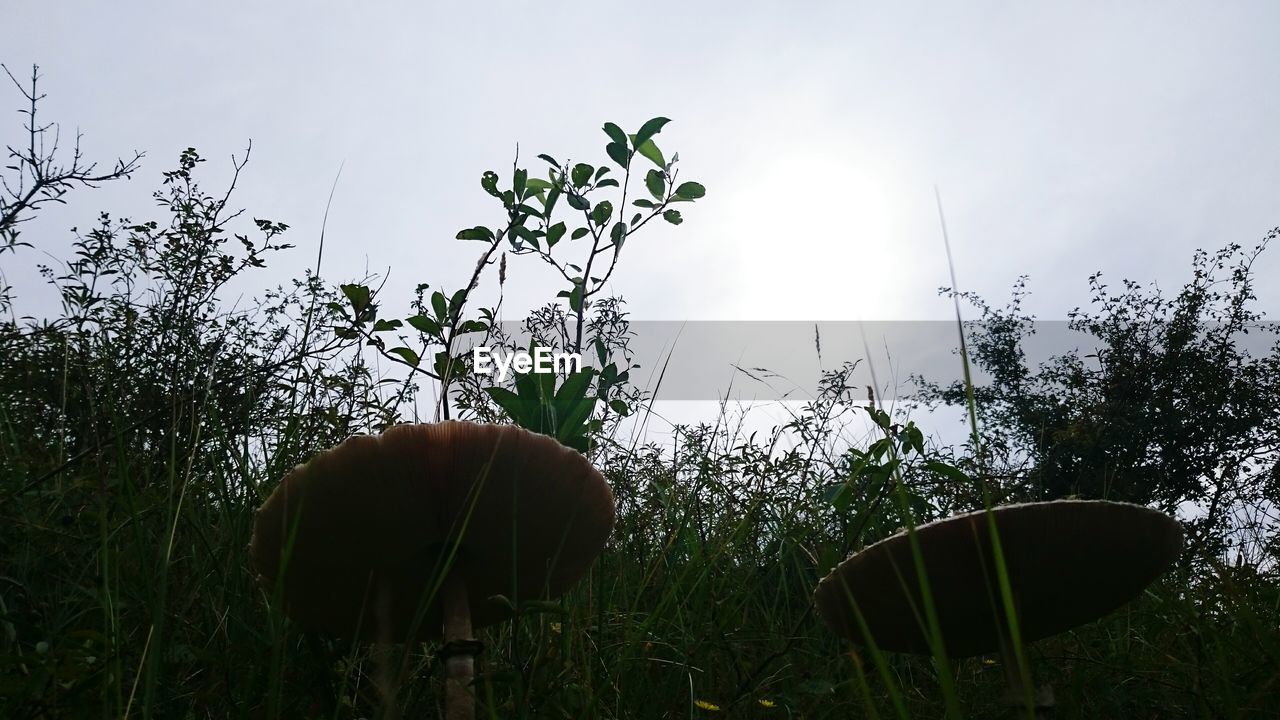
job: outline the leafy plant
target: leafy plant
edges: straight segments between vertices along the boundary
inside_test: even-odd
[[[419,285],[413,315],[403,319],[381,319],[375,293],[365,284],[349,284],[341,287],[348,303],[329,306],[346,321],[334,329],[340,338],[361,338],[385,357],[440,385],[437,407],[442,417],[451,417],[451,390],[467,380],[471,372],[469,355],[460,347],[464,336],[478,334],[483,345],[505,338],[496,324],[498,308],[481,308],[478,318],[465,318],[468,303],[486,267],[500,260],[499,284],[505,281],[505,254],[536,257],[554,267],[570,286],[556,295],[566,303],[573,325],[567,338],[555,346],[581,354],[593,320],[589,312],[595,302],[605,302],[600,318],[617,317],[613,304],[600,295],[616,268],[622,248],[639,229],[658,216],[675,225],[683,218],[671,205],[692,202],[705,196],[705,188],[697,182],[679,181],[678,152],[668,161],[654,140],[670,120],[659,116],[645,123],[630,136],[613,123],[605,123],[606,153],[614,166],[561,162],[546,154],[537,156],[548,165],[545,179],[533,176],[515,160],[509,187],[500,187],[501,177],[492,170],[481,174],[481,189],[502,204],[505,220],[503,226],[476,226],[459,231],[456,239],[486,244],[467,285],[451,293],[439,289],[426,296],[429,285]],[[513,420],[531,427],[553,428],[577,445],[584,445],[589,423],[577,417],[586,406],[574,403],[572,411],[557,410],[554,393],[527,379],[504,392],[490,392],[479,378],[471,379],[481,384],[462,392],[463,410],[487,414],[476,407],[478,389],[497,401]],[[626,384],[626,371],[608,358],[620,345],[609,346],[599,335],[593,343],[601,364],[596,395],[619,417],[630,413],[630,404],[613,389]],[[637,157],[655,165],[643,175],[648,198],[632,199],[629,218],[627,201]],[[564,382],[576,398],[585,380],[566,378]],[[576,263],[561,258],[578,246]],[[574,428],[559,426],[567,416]],[[557,420],[537,419],[550,412]],[[604,196],[612,190],[618,204]],[[394,333],[397,343],[385,339]]]
[[[515,423],[530,430],[557,438],[561,443],[584,453],[588,452],[590,443],[589,432],[599,428],[599,421],[591,421],[597,398],[589,395],[594,371],[589,368],[584,368],[570,375],[556,388],[556,374],[548,372],[517,373],[514,380],[515,392],[503,387],[489,387],[485,390]]]
[[[992,384],[975,389],[989,443],[1002,462],[993,470],[1004,498],[1101,497],[1154,506],[1172,512],[1189,503],[1202,509],[1189,523],[1198,552],[1221,553],[1229,536],[1237,534],[1240,512],[1280,499],[1268,491],[1271,470],[1280,455],[1280,335],[1251,304],[1255,301],[1253,265],[1268,243],[1280,235],[1277,228],[1250,252],[1234,244],[1214,253],[1197,252],[1192,263],[1192,277],[1174,298],[1127,280],[1118,293],[1104,284],[1100,273],[1089,278],[1094,311],[1074,309],[1065,327],[1094,340],[1097,351],[1087,356],[1080,351],[1058,354],[1034,369],[1028,366],[1021,343],[1035,331],[1034,319],[1021,311],[1026,278],[1017,283],[1006,309],[994,309],[972,294],[959,294],[980,310],[981,318],[971,325],[972,354],[976,366],[991,375]],[[920,402],[931,405],[965,404],[964,387],[942,386],[921,379]],[[1241,342],[1249,335],[1274,338],[1268,353],[1255,358]]]
[[[852,652],[823,630],[811,613],[813,585],[850,551],[911,523],[982,505],[984,485],[1015,499],[1057,488],[1088,489],[1082,469],[1135,458],[1142,478],[1162,452],[1178,474],[1125,488],[1163,499],[1184,491],[1189,478],[1253,520],[1204,537],[1233,541],[1232,549],[1172,574],[1122,612],[1039,645],[1027,663],[1050,662],[1073,700],[1059,709],[1063,717],[1269,717],[1280,678],[1280,575],[1271,504],[1248,505],[1252,498],[1274,498],[1280,474],[1261,466],[1208,481],[1172,442],[1195,442],[1216,421],[1242,437],[1207,436],[1218,459],[1265,460],[1268,424],[1256,423],[1277,377],[1273,357],[1234,358],[1219,336],[1191,321],[1247,304],[1236,255],[1209,256],[1193,290],[1175,302],[1166,327],[1136,292],[1081,320],[1108,339],[1104,370],[1018,369],[1019,312],[971,331],[976,362],[996,370],[993,389],[977,388],[986,433],[978,447],[939,448],[911,416],[879,406],[852,382],[853,362],[824,374],[811,400],[769,431],[743,433],[741,412],[728,405],[706,422],[670,426],[662,437],[623,433],[621,418],[660,414],[634,382],[627,308],[594,282],[618,260],[613,228],[624,221],[623,245],[638,227],[618,209],[672,212],[701,190],[683,186],[655,142],[666,123],[657,118],[632,135],[607,127],[610,170],[549,161],[547,178],[481,179],[501,200],[507,222],[472,241],[485,243],[477,270],[460,291],[420,285],[405,312],[387,313],[370,278],[348,278],[333,289],[315,272],[264,293],[251,312],[225,301],[228,281],[245,279],[286,249],[284,223],[236,216],[225,191],[202,191],[200,155],[184,151],[160,187],[157,218],[138,221],[106,216],[45,272],[64,301],[43,319],[0,320],[0,717],[434,717],[440,714],[434,645],[408,645],[394,663],[375,648],[304,633],[270,608],[244,559],[256,507],[290,467],[354,433],[373,432],[415,413],[422,380],[448,384],[452,409],[465,418],[517,421],[587,451],[614,488],[617,527],[590,577],[558,601],[522,603],[520,621],[479,633],[486,645],[475,689],[485,718],[871,717],[991,716],[1006,670],[990,658],[943,664],[930,659]],[[586,282],[555,285],[570,294],[529,313],[519,342],[496,308],[470,309],[470,295],[488,264],[496,264],[501,288],[506,255],[545,255]],[[567,376],[523,375],[500,387],[467,366],[463,347],[476,339],[509,350],[537,347],[594,352],[598,368]],[[1163,417],[1129,428],[1179,388],[1212,402],[1207,418]],[[38,272],[18,242],[0,250],[5,272]],[[366,360],[370,352],[396,360],[404,376],[378,374]],[[619,199],[630,183],[653,208]],[[1028,468],[1013,463],[1026,447],[1041,453]],[[940,398],[968,402],[967,387]],[[1208,365],[1220,358],[1239,381]]]

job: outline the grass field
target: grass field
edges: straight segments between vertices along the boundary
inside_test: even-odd
[[[376,718],[441,716],[442,675],[431,644],[377,648],[303,633],[271,608],[246,555],[256,510],[289,468],[354,433],[377,431],[431,404],[421,378],[378,371],[363,335],[337,332],[361,304],[312,276],[265,295],[262,310],[231,315],[217,302],[220,289],[274,244],[283,226],[258,221],[263,239],[242,252],[223,226],[233,220],[224,201],[197,190],[186,162],[160,195],[172,217],[160,225],[123,225],[111,219],[81,238],[66,267],[50,273],[66,300],[62,314],[45,324],[14,320],[0,326],[0,494],[0,716],[7,718]],[[899,431],[867,422],[865,393],[835,373],[791,422],[767,436],[742,437],[727,414],[677,431],[674,441],[651,445],[615,432],[618,418],[597,409],[590,456],[614,489],[618,526],[588,576],[557,602],[528,607],[513,621],[482,630],[476,689],[482,718],[698,718],[1003,717],[1004,670],[995,656],[948,661],[856,650],[816,619],[811,600],[817,582],[848,553],[912,524],[982,506],[983,488],[955,478],[980,476],[981,462],[956,449],[925,447],[907,454]],[[1191,552],[1137,600],[1103,619],[1021,649],[1036,677],[1055,685],[1059,718],[1267,717],[1280,713],[1280,589],[1271,534],[1253,555]],[[504,418],[498,407],[471,400],[452,412],[486,421]],[[631,417],[650,411],[649,397],[620,394]],[[10,274],[28,258],[9,247]],[[967,470],[940,476],[929,462]]]

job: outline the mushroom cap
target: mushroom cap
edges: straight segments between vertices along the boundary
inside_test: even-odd
[[[287,553],[282,589],[285,611],[302,626],[346,638],[381,640],[440,639],[444,614],[439,582],[456,543],[451,569],[465,581],[474,628],[511,617],[511,605],[489,599],[499,594],[514,602],[560,595],[582,577],[607,540],[615,520],[614,500],[608,484],[584,456],[548,437],[517,427],[451,421],[435,424],[397,425],[376,436],[354,436],[292,469],[257,513],[249,552],[260,583],[271,593],[279,579],[282,557]],[[416,632],[410,637],[415,615],[431,595]]]
[[[997,507],[992,511],[1019,615],[1021,638],[1025,643],[1053,635],[1107,614],[1134,598],[1178,556],[1184,538],[1180,522],[1160,512],[1132,504],[1089,500],[1062,500]],[[1007,633],[1007,620],[1000,594],[986,511],[977,511],[922,525],[916,531],[946,653],[956,658],[999,651],[1001,637]],[[882,650],[931,655],[923,604],[908,536],[905,530],[859,551],[834,568],[818,585],[814,597],[819,616],[838,633],[860,644],[865,644],[850,598],[856,603],[877,646]]]

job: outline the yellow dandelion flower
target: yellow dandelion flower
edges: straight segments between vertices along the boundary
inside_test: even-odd
[[[720,706],[710,702],[698,699],[693,703],[700,709],[713,712],[717,712],[721,710]]]
[[[775,702],[769,699],[765,698],[758,699],[758,703],[761,707],[766,708],[774,708],[777,706]]]
[[[987,666],[992,666],[997,664],[996,660],[989,658],[983,660],[983,664]]]

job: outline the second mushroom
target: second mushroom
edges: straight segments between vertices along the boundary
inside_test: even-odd
[[[999,583],[990,527],[994,524],[1013,597],[1014,614],[1024,643],[1054,635],[1105,615],[1129,601],[1160,576],[1179,553],[1183,539],[1180,523],[1163,513],[1136,505],[1104,501],[1063,500],[1006,506],[960,515],[914,529],[936,613],[939,632],[946,656],[961,657],[1000,652],[1009,686],[1006,702],[1021,705],[1024,694]],[[927,655],[933,654],[909,534],[904,531],[865,548],[840,564],[816,587],[815,602],[819,616],[841,635],[861,645],[873,643],[881,650]],[[1046,685],[1034,699],[1041,710],[1053,705],[1052,690]]]

